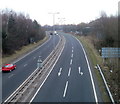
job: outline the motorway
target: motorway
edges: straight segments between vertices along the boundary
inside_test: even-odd
[[[14,62],[17,66],[17,68],[13,71],[9,73],[2,73],[2,97],[3,101],[16,89],[20,86],[25,79],[37,68],[37,61],[39,56],[41,56],[41,60],[42,58],[43,62],[52,51],[53,49],[57,44],[60,38],[58,35],[52,35],[54,36],[50,36],[49,40],[46,42],[41,46],[40,46],[35,50],[32,51],[34,52],[31,52],[28,54],[19,59]]]
[[[55,65],[52,69],[51,73],[47,76],[44,82],[38,89],[36,93],[31,100],[31,102],[94,102],[97,104],[96,102],[101,101],[98,99],[101,99],[99,95],[100,92],[96,86],[91,69],[90,65],[85,52],[82,46],[77,39],[75,39],[72,35],[65,33],[61,33],[61,32],[56,35],[51,36],[51,38],[43,45],[31,53],[16,62],[17,67],[16,70],[15,70],[10,73],[3,73],[3,100],[5,100],[26,78],[36,69],[37,65],[37,61],[39,56],[42,56],[42,60],[46,60],[45,59],[52,51],[54,47],[58,42],[60,38],[59,36],[60,34],[64,36],[66,41],[65,46],[62,53]]]
[[[98,102],[98,98],[95,84],[94,83],[93,76],[91,72],[91,68],[90,68],[88,60],[84,50],[82,46],[74,37],[69,34],[61,33],[58,34],[60,35],[64,35],[66,42],[65,47],[58,61],[52,70],[52,71],[45,82],[38,90],[32,99],[31,102]]]

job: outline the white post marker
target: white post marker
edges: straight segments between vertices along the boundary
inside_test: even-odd
[[[62,75],[61,74],[62,69],[61,67],[58,73],[58,76]]]

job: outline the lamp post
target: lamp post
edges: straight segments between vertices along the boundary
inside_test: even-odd
[[[53,32],[55,32],[55,25],[54,27],[55,23],[55,15],[58,14],[59,14],[59,12],[56,12],[52,13],[48,13],[53,15]]]
[[[55,16],[56,14],[60,14],[59,12],[48,13],[53,15],[53,36],[55,34]],[[54,40],[53,40],[53,50],[55,46],[55,43]],[[53,38],[53,39],[55,39]]]

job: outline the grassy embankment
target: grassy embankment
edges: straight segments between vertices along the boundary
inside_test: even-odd
[[[83,45],[83,46],[85,49],[87,53],[87,55],[89,59],[90,60],[93,67],[93,70],[92,71],[96,74],[94,74],[98,83],[98,85],[100,89],[100,90],[102,93],[102,95],[101,95],[104,102],[110,102],[110,100],[108,96],[103,82],[100,74],[99,71],[94,68],[95,66],[95,65],[99,64],[102,65],[102,59],[98,52],[94,47],[91,41],[91,39],[92,37],[77,36],[76,36],[81,42]]]
[[[15,53],[11,55],[6,55],[3,57],[2,58],[2,65],[7,64],[5,63],[10,63],[15,60],[21,57],[29,52],[33,50],[37,47],[45,42],[48,38],[48,36],[47,36],[42,40],[41,40],[38,42],[34,44],[30,44],[26,46],[24,46],[20,49],[22,50],[15,51]]]

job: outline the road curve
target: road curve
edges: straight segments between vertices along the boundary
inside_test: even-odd
[[[37,61],[39,56],[41,56],[42,60],[45,60],[50,53],[51,53],[53,49],[57,44],[60,38],[59,36],[55,35],[54,35],[48,40],[50,41],[48,41],[41,46],[37,49],[16,62],[15,64],[17,65],[17,68],[13,71],[9,73],[2,73],[2,97],[3,101],[16,89],[17,89],[20,84],[36,69],[37,65]]]
[[[89,70],[91,70],[88,64],[89,64],[88,59],[87,61],[86,56],[82,47],[78,41],[69,34],[61,33],[58,34],[63,35],[64,35],[66,40],[65,48],[64,49],[58,61],[53,69],[51,73],[45,82],[37,93],[34,97],[31,102],[94,102],[97,104],[98,100],[98,98],[96,88],[94,84],[94,82],[91,71]]]

